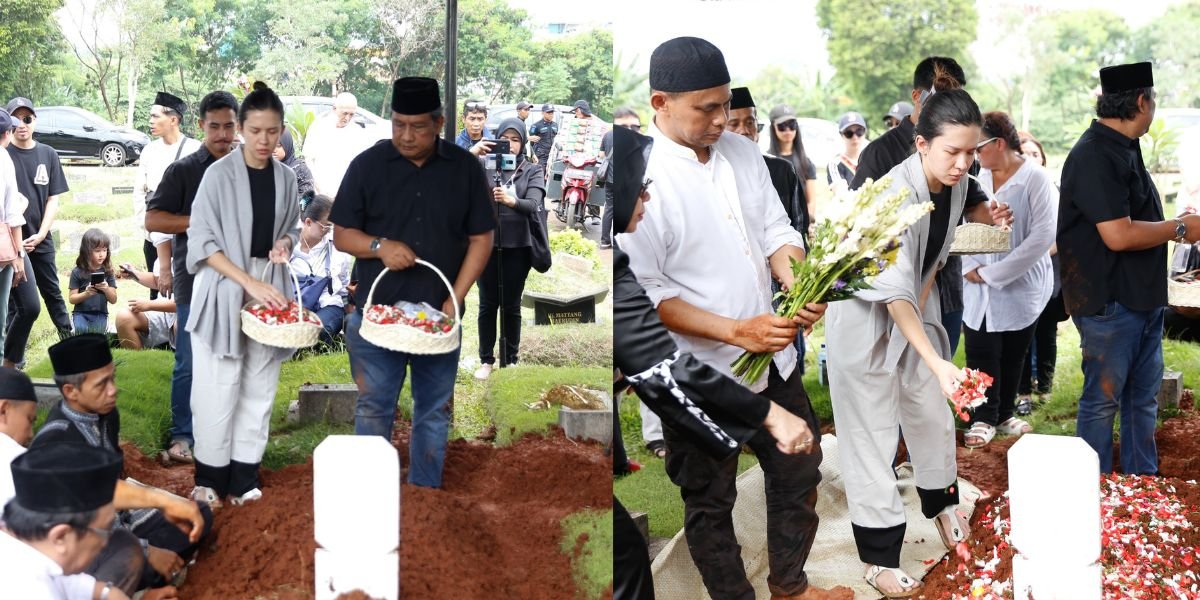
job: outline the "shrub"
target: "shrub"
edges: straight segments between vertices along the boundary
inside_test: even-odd
[[[549,235],[550,248],[552,253],[564,253],[589,259],[598,267],[600,263],[598,254],[594,243],[584,238],[578,231],[573,229],[554,232]]]

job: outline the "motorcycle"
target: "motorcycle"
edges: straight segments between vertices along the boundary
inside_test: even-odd
[[[601,205],[589,201],[592,185],[596,177],[596,172],[585,168],[597,164],[597,158],[573,153],[564,159],[565,168],[562,174],[562,194],[555,211],[557,218],[569,228],[573,228],[578,224],[585,228],[585,218],[600,218]]]

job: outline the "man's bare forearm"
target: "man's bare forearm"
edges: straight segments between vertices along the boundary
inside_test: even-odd
[[[660,318],[667,329],[678,334],[704,338],[729,344],[733,337],[733,329],[738,321],[704,310],[677,297],[664,300],[660,303],[657,310]]]
[[[186,215],[177,215],[165,211],[154,209],[146,211],[145,226],[146,231],[170,234],[175,234],[186,233],[190,223],[190,216]]]

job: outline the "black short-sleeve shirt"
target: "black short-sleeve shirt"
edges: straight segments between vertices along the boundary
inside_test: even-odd
[[[15,165],[18,191],[28,199],[28,205],[24,213],[26,223],[22,228],[22,235],[27,238],[37,234],[41,227],[47,203],[50,197],[66,193],[69,189],[57,152],[51,147],[38,142],[32,149],[21,149],[10,143],[7,149]],[[37,253],[54,251],[52,236],[48,236],[33,252]]]
[[[251,231],[250,255],[255,258],[266,258],[273,246],[275,201],[274,169],[272,164],[268,163],[266,167],[259,169],[252,168],[247,165],[247,169],[251,194],[252,213],[253,217]]]
[[[330,215],[330,221],[336,225],[404,243],[420,258],[436,265],[453,285],[465,257],[470,236],[487,233],[495,228],[494,214],[483,167],[475,156],[451,143],[438,139],[435,152],[419,167],[402,156],[389,140],[379,142],[356,157],[349,165]],[[450,292],[436,274],[422,265],[388,274],[380,282],[372,302],[376,304],[393,304],[399,301],[426,302],[439,310]],[[355,305],[365,308],[368,290],[384,267],[382,260],[357,258],[358,284]]]
[[[1165,306],[1167,302],[1167,244],[1162,244],[1145,250],[1114,252],[1105,245],[1096,227],[1098,223],[1128,217],[1134,221],[1163,221],[1164,215],[1158,192],[1144,164],[1138,140],[1130,138],[1094,120],[1069,153],[1062,172],[1057,240],[1060,260],[1063,297],[1068,313],[1077,317],[1097,314],[1107,302],[1116,301],[1132,310],[1143,311]]]
[[[102,294],[97,294],[74,306],[74,312],[108,314],[108,303],[106,297]],[[91,283],[91,272],[75,266],[70,275],[69,290],[84,291]],[[114,274],[108,272],[105,277],[106,284],[115,289],[117,284]]]
[[[200,183],[208,167],[216,161],[204,145],[196,151],[170,164],[165,171],[162,180],[147,204],[147,210],[159,210],[176,215],[189,215]],[[190,304],[194,276],[187,272],[186,263],[188,237],[186,232],[174,235],[172,258],[173,290],[176,303],[183,305]]]
[[[929,232],[922,267],[922,273],[928,272],[938,258],[946,240],[946,233],[949,226],[951,198],[953,187],[945,186],[942,191],[936,193],[930,192],[930,199],[934,205],[934,209],[930,217]]]

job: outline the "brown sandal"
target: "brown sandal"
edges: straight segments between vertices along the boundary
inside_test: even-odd
[[[195,460],[191,449],[191,445],[185,440],[174,441],[166,452],[167,456],[173,461],[181,463],[194,464]]]

